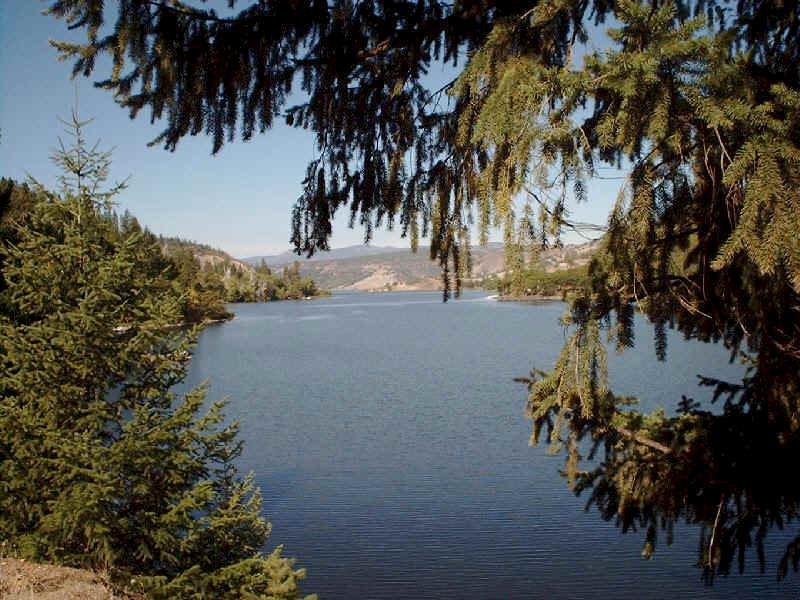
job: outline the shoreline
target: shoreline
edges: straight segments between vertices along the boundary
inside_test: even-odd
[[[565,301],[562,295],[545,295],[517,296],[499,295],[494,299],[499,302],[515,302],[533,304],[556,302]]]
[[[395,293],[437,292],[441,293],[443,291],[443,287],[435,288],[431,288],[421,287],[417,288],[411,287],[407,287],[392,289],[355,289],[344,287],[340,287],[332,289],[332,293],[338,292],[350,294],[357,293],[368,293],[372,294]],[[491,292],[495,290],[487,288],[473,287],[462,287],[462,292],[473,291],[478,291]],[[451,293],[455,293],[455,290],[451,288]]]

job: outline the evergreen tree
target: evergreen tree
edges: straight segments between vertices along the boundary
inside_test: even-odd
[[[524,207],[523,212],[513,236],[509,235],[507,240],[505,257],[506,261],[505,277],[507,286],[507,292],[515,296],[522,296],[530,293],[530,288],[528,284],[529,272],[536,267],[538,260],[538,249],[535,243],[536,232],[533,224],[531,207],[528,202]]]
[[[8,178],[0,178],[0,239],[9,244],[14,244],[17,238],[15,225],[30,211],[37,201],[38,195],[26,183],[20,184]],[[3,257],[0,253],[0,314],[5,314],[12,310],[11,306],[6,304],[2,293],[6,286],[3,276]]]
[[[536,238],[556,244],[563,228],[583,228],[567,219],[566,198],[590,198],[589,183],[602,164],[631,167],[610,217],[603,249],[590,269],[591,287],[574,299],[564,320],[573,332],[552,372],[534,372],[528,409],[534,423],[534,442],[543,435],[555,448],[566,447],[568,479],[577,491],[589,489],[627,529],[636,520],[648,530],[646,548],[654,548],[657,529],[670,528],[680,515],[705,524],[712,533],[700,561],[711,574],[756,530],[760,541],[770,524],[780,525],[796,516],[796,498],[789,488],[782,504],[756,501],[763,486],[751,458],[769,459],[738,439],[767,439],[773,456],[792,456],[800,430],[800,170],[800,10],[795,2],[702,0],[593,0],[333,2],[267,0],[254,3],[228,18],[182,2],[123,1],[114,28],[105,35],[101,0],[57,0],[49,12],[88,32],[85,44],[56,43],[62,57],[75,59],[74,72],[90,75],[102,54],[111,55],[113,68],[99,86],[112,91],[133,116],[147,106],[167,123],[157,142],[173,150],[183,136],[206,130],[216,152],[240,130],[245,140],[283,114],[288,123],[315,131],[319,156],[308,167],[304,190],[293,212],[293,242],[300,253],[327,248],[334,213],[346,206],[369,240],[375,226],[399,224],[415,248],[420,231],[431,235],[431,256],[440,261],[447,294],[452,272],[458,285],[470,256],[463,251],[471,222],[477,223],[482,242],[490,225],[503,225],[509,243],[514,237],[513,202],[522,195],[541,206]],[[723,415],[706,413],[686,399],[678,416],[642,415],[606,387],[605,339],[622,350],[632,347],[634,308],[653,321],[656,355],[666,357],[666,327],[675,327],[688,338],[721,343],[750,368],[742,383],[712,382],[724,405]],[[432,91],[422,81],[435,61],[451,62],[459,71],[454,81]],[[581,471],[580,441],[589,439],[604,452],[605,472]],[[613,19],[606,50],[596,51],[587,44],[589,28]],[[300,105],[285,108],[296,81],[308,95]],[[799,560],[798,543],[787,548],[786,565]],[[711,435],[730,426],[742,436]]]
[[[112,221],[104,216],[112,195],[102,190],[108,155],[98,154],[86,161],[72,162],[70,156],[88,156],[80,134],[84,124],[75,119],[76,143],[55,156],[70,176],[60,198],[45,195],[13,225],[16,241],[0,245],[7,288],[2,293],[4,304],[12,308],[0,315],[0,536],[5,549],[25,558],[109,570],[129,587],[157,598],[297,598],[297,583],[304,576],[278,549],[266,556],[260,554],[271,528],[261,515],[261,498],[250,477],[240,478],[232,464],[241,451],[236,425],[224,425],[220,402],[205,409],[205,386],[178,397],[170,390],[185,377],[196,332],[186,335],[168,327],[180,320],[179,298],[167,280],[150,270],[154,245],[138,243],[140,234],[118,236]]]

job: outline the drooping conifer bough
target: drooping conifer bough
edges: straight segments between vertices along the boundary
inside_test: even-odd
[[[567,474],[576,486],[592,486],[609,514],[619,513],[625,527],[667,525],[682,515],[707,524],[712,534],[701,562],[712,570],[730,562],[740,532],[722,532],[747,521],[751,529],[796,509],[796,498],[775,511],[748,510],[765,522],[736,520],[736,502],[758,488],[757,463],[744,457],[796,449],[800,416],[800,15],[797,3],[776,0],[268,1],[232,6],[218,15],[201,1],[119,0],[112,22],[104,23],[103,1],[63,0],[50,3],[50,13],[87,32],[83,45],[54,42],[62,57],[74,61],[74,73],[94,77],[134,118],[143,110],[165,130],[153,141],[173,151],[184,135],[209,134],[213,153],[240,136],[243,140],[270,128],[277,117],[316,134],[317,156],[309,163],[303,191],[293,210],[293,242],[300,253],[327,248],[332,218],[339,209],[363,226],[367,240],[376,226],[397,224],[415,247],[420,234],[430,235],[431,256],[441,262],[446,294],[469,269],[470,230],[476,229],[481,242],[493,224],[504,228],[508,247],[518,247],[519,232],[548,244],[571,224],[564,203],[571,197],[592,202],[592,181],[602,166],[622,166],[628,172],[608,221],[604,247],[590,269],[592,284],[572,302],[566,321],[574,329],[554,369],[531,378],[530,410],[536,439],[541,431],[557,446],[567,444]],[[624,400],[608,392],[602,338],[607,336],[622,349],[633,345],[633,310],[644,312],[655,325],[655,351],[666,355],[666,328],[674,327],[690,338],[720,342],[749,365],[748,377],[739,385],[708,381],[726,398],[727,421],[701,411],[687,398],[678,417],[647,416],[619,409]],[[606,453],[608,470],[580,480],[578,441],[590,434]],[[515,200],[528,200],[542,212],[522,228],[514,228]],[[706,485],[694,486],[685,476],[692,465],[709,464]],[[431,87],[428,75],[449,64],[452,77]],[[762,434],[736,436],[711,435],[750,428]],[[95,70],[101,55],[111,57],[111,69]]]

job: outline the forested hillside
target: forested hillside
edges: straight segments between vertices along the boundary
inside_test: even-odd
[[[158,236],[158,242],[163,252],[179,265],[188,278],[200,278],[213,283],[219,288],[225,302],[259,302],[292,299],[303,299],[326,295],[326,291],[319,289],[316,282],[308,276],[302,276],[298,262],[272,269],[262,261],[254,265],[235,259],[223,251],[209,246],[175,237]]]

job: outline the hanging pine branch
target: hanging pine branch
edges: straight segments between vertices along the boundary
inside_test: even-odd
[[[683,473],[703,454],[698,445],[720,422],[687,409],[679,420],[635,412],[605,387],[603,336],[622,350],[633,345],[633,310],[639,310],[653,322],[656,354],[667,359],[666,330],[676,328],[687,338],[723,343],[734,358],[747,355],[751,369],[739,400],[742,416],[727,423],[773,432],[781,456],[795,447],[800,425],[800,235],[800,17],[796,3],[710,0],[655,2],[587,0],[369,2],[257,2],[228,17],[178,1],[122,0],[114,29],[105,32],[101,0],[59,0],[49,12],[86,31],[86,44],[55,43],[62,58],[73,60],[75,74],[91,75],[101,55],[112,57],[112,72],[99,83],[135,116],[144,108],[167,125],[155,142],[173,151],[183,135],[208,133],[215,153],[228,141],[268,129],[277,117],[315,132],[318,152],[293,213],[293,245],[306,255],[327,247],[335,212],[347,209],[369,239],[376,227],[399,223],[415,248],[420,234],[431,237],[431,257],[441,264],[445,291],[458,288],[470,255],[463,241],[473,218],[482,243],[493,225],[503,227],[512,263],[517,234],[514,204],[524,194],[540,205],[539,243],[557,243],[568,222],[567,199],[592,200],[591,182],[601,164],[631,167],[609,219],[603,248],[590,268],[592,285],[572,301],[566,321],[573,333],[553,370],[535,381],[529,404],[537,438],[545,430],[550,443],[567,448],[567,473],[577,488],[593,486],[598,498],[623,498],[623,506],[632,506],[628,489]],[[723,534],[737,492],[712,486],[713,509],[692,511],[711,531],[705,564],[721,565],[719,542],[742,533]],[[608,455],[609,472],[581,480],[578,441],[589,434]],[[453,64],[458,76],[439,90],[426,89],[423,76],[438,62]],[[606,51],[594,51],[587,42],[587,29],[613,18]],[[656,546],[652,524],[661,509],[672,523],[673,507],[666,500],[646,515],[648,556]],[[295,107],[285,105],[290,91],[306,94]],[[679,470],[669,462],[685,454],[690,460]],[[643,506],[664,494],[641,495]],[[714,446],[715,456],[726,456],[724,446]]]

